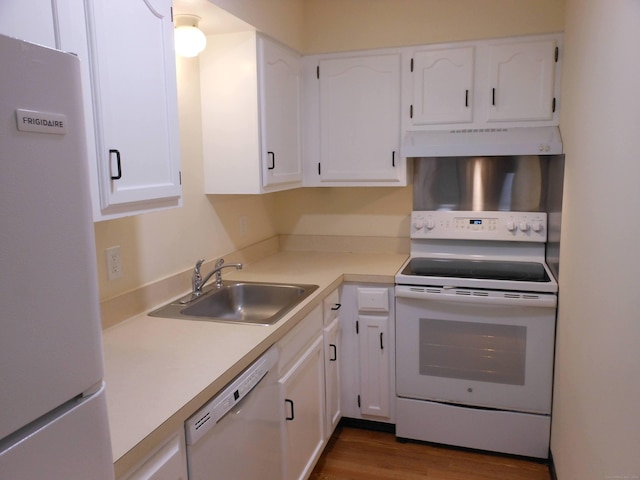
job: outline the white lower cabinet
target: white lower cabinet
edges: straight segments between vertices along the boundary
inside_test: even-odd
[[[361,414],[387,418],[391,417],[390,384],[389,331],[389,315],[358,315],[357,325],[360,383],[359,405]]]
[[[308,478],[325,445],[324,431],[325,415],[325,395],[323,353],[322,320],[322,307],[318,306],[279,343],[281,351],[280,365],[284,372],[279,379],[282,416],[282,435],[284,478],[288,480],[295,480]],[[298,347],[303,346],[302,350]]]
[[[326,422],[325,439],[328,441],[342,416],[341,403],[341,387],[340,364],[342,360],[341,329],[339,318],[339,313],[341,306],[339,289],[335,289],[323,302],[324,324],[324,357],[325,379]]]
[[[324,400],[322,352],[322,339],[318,338],[309,348],[298,361],[280,380],[282,400],[285,413],[283,431],[285,478],[293,480],[307,478],[322,450],[324,443]]]
[[[118,480],[188,480],[187,468],[185,434],[182,428],[158,448],[152,452],[136,467],[122,476],[118,477]]]
[[[393,286],[373,285],[345,284],[343,288],[340,321],[342,329],[342,358],[341,364],[342,386],[342,415],[345,417],[391,423],[395,422],[395,366],[394,299]]]

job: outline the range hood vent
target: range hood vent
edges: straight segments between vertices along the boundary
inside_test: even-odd
[[[468,129],[455,129],[443,131],[410,131],[406,133],[402,146],[401,155],[405,157],[443,157],[466,156],[537,155],[551,155],[562,154],[562,142],[558,127],[554,126],[541,127],[486,128]]]

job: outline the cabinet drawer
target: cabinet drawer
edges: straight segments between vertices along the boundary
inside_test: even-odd
[[[387,288],[372,288],[357,288],[357,299],[358,311],[363,312],[389,312],[389,297]]]
[[[328,295],[323,301],[323,309],[324,325],[326,326],[330,324],[338,315],[339,310],[341,307],[340,290],[337,288]]]

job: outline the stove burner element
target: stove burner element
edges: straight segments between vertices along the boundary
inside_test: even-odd
[[[500,261],[488,260],[448,259],[425,258],[416,257],[411,259],[401,273],[404,275],[463,278],[515,281],[544,282],[549,282],[550,279],[541,263],[533,262]]]

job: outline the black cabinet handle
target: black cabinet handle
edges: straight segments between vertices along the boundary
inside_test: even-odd
[[[290,416],[286,416],[285,418],[287,421],[291,421],[294,420],[295,416],[294,411],[294,403],[293,401],[289,399],[285,399],[285,403],[288,403],[290,406],[290,410],[291,414]]]
[[[381,350],[384,350],[383,339],[383,334],[381,331],[380,336],[380,346]]]
[[[333,311],[336,311],[340,309],[341,308],[341,304],[340,303],[336,303],[334,307],[331,307],[332,312]]]
[[[465,107],[468,107],[469,105],[468,101],[469,99],[469,89],[465,90]]]
[[[268,166],[268,170],[272,170],[275,169],[275,153],[271,151],[268,151],[267,154],[271,159],[271,164],[272,165]]]
[[[329,346],[332,350],[332,354],[333,354],[329,359],[329,361],[333,361],[331,362],[337,361],[337,348],[335,344],[330,344]]]
[[[110,149],[109,152],[109,158],[111,162],[112,155],[116,154],[115,155],[116,157],[117,169],[117,175],[109,177],[113,180],[117,180],[122,178],[121,158],[119,150],[114,149]]]
[[[492,104],[494,107],[496,103],[495,102],[495,97],[496,89],[494,88],[492,88]]]
[[[395,167],[395,153],[397,152],[393,151],[392,154],[392,167]]]

